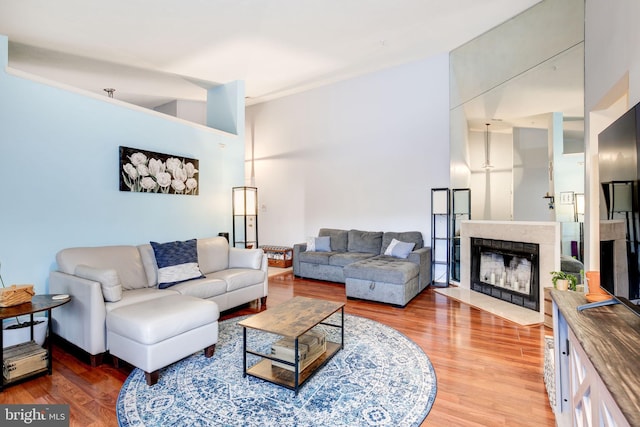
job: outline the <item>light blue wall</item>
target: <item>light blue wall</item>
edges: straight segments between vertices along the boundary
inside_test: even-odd
[[[5,72],[8,38],[0,36],[0,253],[1,271],[5,284],[34,283],[39,294],[47,292],[49,271],[55,268],[55,252],[67,247],[118,244],[141,244],[151,240],[166,241],[211,236],[231,229],[231,187],[244,184],[244,124],[237,136],[195,125],[113,100],[41,83]],[[190,196],[119,192],[119,145],[199,159],[199,196]],[[244,92],[237,91],[238,102],[243,102]]]
[[[244,98],[240,98],[236,95],[240,92],[244,93],[244,81],[236,81],[227,84],[214,87],[208,90],[207,101],[207,125],[230,133],[236,135],[240,132],[244,132],[243,128],[245,121],[245,107]]]

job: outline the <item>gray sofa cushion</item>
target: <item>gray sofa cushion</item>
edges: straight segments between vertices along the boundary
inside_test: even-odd
[[[572,257],[565,255],[561,255],[561,271],[568,273],[576,277],[578,285],[583,283],[583,274],[581,274],[581,271],[584,270],[584,266],[582,262]]]
[[[584,269],[583,263],[576,259],[572,257],[565,255],[561,255],[561,271],[571,273],[580,273],[580,271]]]
[[[304,262],[314,264],[329,265],[329,258],[337,252],[316,252],[304,251],[300,252],[298,257],[300,262]]]
[[[412,231],[408,232],[386,232],[383,234],[382,243],[380,254],[384,254],[384,253],[391,242],[394,238],[402,242],[410,242],[415,243],[415,248],[414,246],[413,250],[421,249],[424,245],[423,240],[422,233],[418,231]]]
[[[380,255],[375,257],[353,263],[344,267],[344,272],[345,278],[350,278],[397,284],[403,285],[418,276],[419,270],[418,265],[409,261],[399,259],[384,255]]]
[[[329,258],[329,264],[343,267],[354,262],[356,262],[373,257],[371,253],[350,252],[346,252],[344,253],[336,253]]]
[[[375,232],[355,230],[349,230],[348,235],[348,239],[347,252],[356,252],[376,254],[380,254],[383,232]]]
[[[318,235],[319,237],[328,236],[330,237],[330,242],[331,250],[337,252],[347,252],[347,245],[348,231],[339,229],[321,228]]]

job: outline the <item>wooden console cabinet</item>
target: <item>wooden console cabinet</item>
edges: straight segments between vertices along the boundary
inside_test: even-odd
[[[584,294],[575,292],[552,290],[554,331],[556,406],[554,410],[557,426],[596,426],[611,427],[640,426],[640,377],[637,370],[640,359],[640,318],[623,305],[613,305],[589,309],[581,312],[576,311],[578,306],[586,303]]]

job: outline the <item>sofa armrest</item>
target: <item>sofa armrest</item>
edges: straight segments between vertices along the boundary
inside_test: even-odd
[[[258,269],[264,272],[263,293],[263,297],[268,297],[268,258],[262,249],[248,249],[229,247],[229,268],[237,268]]]
[[[294,244],[293,249],[293,270],[294,276],[300,276],[299,271],[300,273],[300,261],[299,254],[302,252],[306,251],[307,244],[305,243],[297,243],[299,244]]]
[[[426,288],[431,282],[431,247],[424,247],[419,249],[418,249],[411,252],[408,257],[408,260],[415,263],[419,265],[419,285],[421,289]]]
[[[52,328],[53,332],[92,355],[97,355],[103,353],[107,350],[106,339],[106,309],[100,283],[57,271],[52,271],[49,277],[49,291],[54,294],[67,294],[71,296],[70,302],[51,311],[52,317]]]
[[[229,252],[229,268],[238,268],[261,269],[264,252],[262,249],[247,249],[230,247]]]
[[[265,279],[263,285],[263,296],[266,297],[268,296],[268,283],[269,279],[268,268],[268,258],[264,251],[261,260],[261,265],[260,269],[265,273]]]

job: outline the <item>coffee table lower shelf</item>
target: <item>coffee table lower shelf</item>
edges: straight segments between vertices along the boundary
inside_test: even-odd
[[[294,371],[281,368],[276,366],[272,366],[271,360],[265,358],[247,370],[246,374],[272,383],[277,384],[297,392],[295,381],[295,375]],[[325,364],[341,349],[341,344],[327,341],[327,348],[325,352],[299,373],[298,388],[316,372],[321,367]]]

